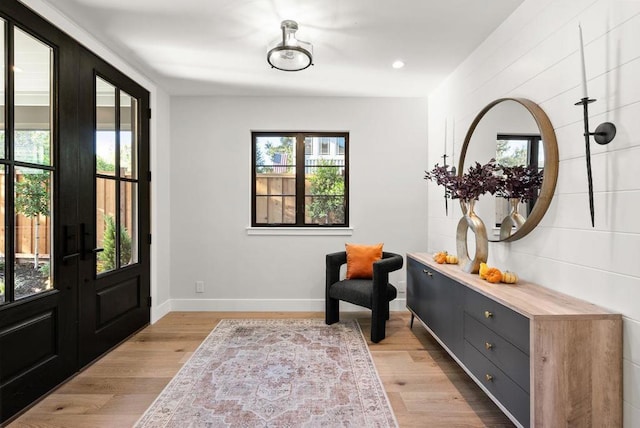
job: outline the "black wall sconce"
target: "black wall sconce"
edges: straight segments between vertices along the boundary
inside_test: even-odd
[[[588,105],[596,101],[596,99],[590,99],[587,94],[586,74],[583,43],[581,26],[579,26],[580,49],[582,70],[582,84],[583,98],[574,105],[583,105],[584,132],[588,183],[589,199],[590,211],[592,227],[594,227],[594,210],[593,191],[590,146],[590,136],[594,136],[594,140],[601,145],[605,145],[611,142],[614,138],[616,134],[616,128],[614,124],[610,122],[606,122],[602,123],[596,127],[595,132],[589,132]]]

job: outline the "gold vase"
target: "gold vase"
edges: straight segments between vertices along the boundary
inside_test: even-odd
[[[475,200],[467,201],[460,200],[460,204],[463,212],[463,216],[458,223],[456,237],[456,247],[460,265],[463,271],[470,273],[476,273],[479,271],[480,263],[486,262],[488,257],[488,240],[486,228],[481,219],[475,214],[474,210]],[[467,235],[469,228],[475,234],[475,253],[472,259],[469,255],[467,243]]]
[[[516,231],[523,226],[526,220],[518,211],[520,202],[520,198],[509,198],[509,203],[511,209],[509,214],[503,219],[501,223],[500,234],[500,240],[505,239],[509,237],[512,233]],[[513,229],[515,226],[515,230]]]

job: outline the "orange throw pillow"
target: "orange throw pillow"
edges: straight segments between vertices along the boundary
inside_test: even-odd
[[[363,279],[371,279],[373,276],[373,263],[382,258],[382,254],[383,242],[375,245],[369,245],[349,244],[345,244],[347,257],[347,266],[346,279],[354,279],[358,278]]]

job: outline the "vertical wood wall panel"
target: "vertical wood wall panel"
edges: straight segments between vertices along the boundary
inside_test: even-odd
[[[640,1],[599,0],[541,1],[527,0],[502,25],[479,46],[429,99],[429,166],[439,161],[443,151],[445,118],[449,124],[447,148],[457,162],[466,131],[476,114],[493,99],[507,96],[528,98],[539,104],[548,115],[556,131],[559,146],[560,164],[558,183],[551,206],[541,223],[531,234],[514,243],[490,243],[489,263],[500,268],[514,270],[529,280],[622,313],[624,317],[624,398],[625,426],[640,426],[640,311],[634,303],[640,301],[640,229],[636,213],[640,207],[640,181],[637,174],[640,160],[640,52]],[[599,101],[590,105],[590,120],[593,129],[600,122],[613,121],[619,132],[611,144],[602,147],[592,142],[592,158],[595,210],[595,229],[590,225],[581,109],[573,104],[581,98],[578,23],[583,27],[589,96]],[[455,249],[455,226],[461,214],[458,204],[445,217],[441,188],[430,183],[428,201],[428,246],[430,251]]]

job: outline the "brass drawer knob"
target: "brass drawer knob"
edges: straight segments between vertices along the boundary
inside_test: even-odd
[[[489,381],[493,381],[493,376],[489,374],[486,374],[485,377],[486,381],[491,382]]]
[[[485,311],[484,314],[485,318],[488,318],[486,319],[493,317],[493,313],[489,311]]]
[[[434,276],[433,275],[433,273],[425,269],[424,268],[423,273],[424,273],[428,275],[430,277]]]
[[[493,344],[489,343],[490,342],[485,342],[485,347],[487,350],[491,350],[493,348]]]

